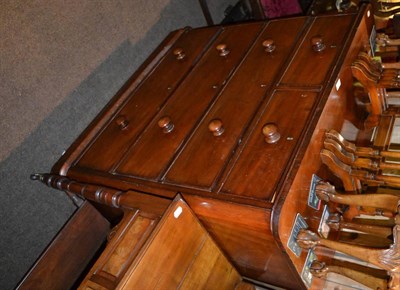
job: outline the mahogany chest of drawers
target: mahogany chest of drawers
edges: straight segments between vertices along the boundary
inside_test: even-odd
[[[364,6],[354,13],[309,17],[299,17],[268,21],[194,29],[188,28],[171,33],[63,156],[54,167],[51,174],[38,177],[51,186],[64,190],[74,198],[78,195],[96,204],[106,204],[99,210],[110,217],[108,208],[133,209],[138,201],[133,192],[155,197],[153,207],[157,208],[156,197],[164,202],[171,200],[179,193],[241,275],[250,279],[290,289],[316,287],[304,271],[307,252],[298,253],[291,243],[294,221],[299,213],[312,228],[321,217],[322,209],[308,206],[309,193],[314,173],[323,178],[328,174],[322,165],[319,155],[325,130],[334,129],[340,132],[346,124],[357,118],[353,108],[351,63],[359,51],[369,43],[373,20],[368,6]]]

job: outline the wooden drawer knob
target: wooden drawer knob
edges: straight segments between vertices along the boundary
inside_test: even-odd
[[[219,50],[219,55],[223,57],[227,56],[230,52],[227,48],[227,45],[225,44],[219,44],[219,46],[218,44],[216,48],[217,50],[218,52]]]
[[[175,55],[177,60],[181,60],[185,58],[186,56],[186,54],[185,54],[183,49],[181,48],[177,48],[173,50],[173,54]]]
[[[319,52],[323,51],[326,47],[321,36],[315,36],[311,38],[311,42],[312,48],[314,51]]]
[[[221,120],[219,119],[215,119],[211,120],[208,126],[209,130],[213,133],[214,136],[219,136],[223,134],[224,132],[224,128]]]
[[[129,124],[129,121],[125,118],[127,117],[120,115],[122,116],[118,116],[115,120],[116,124],[118,125],[121,130],[123,130],[127,128]]]
[[[266,39],[262,44],[265,49],[265,51],[269,53],[273,52],[276,48],[276,46],[273,39]]]
[[[272,123],[269,123],[263,126],[265,127],[262,128],[262,132],[265,138],[265,142],[269,143],[270,144],[276,143],[280,138],[281,136],[276,125]]]
[[[171,121],[170,117],[169,116],[165,116],[161,118],[160,118],[158,122],[158,126],[161,128],[162,128],[164,133],[169,133],[174,129],[174,125]]]

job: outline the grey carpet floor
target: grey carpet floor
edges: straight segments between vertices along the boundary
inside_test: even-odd
[[[64,193],[48,188],[41,184],[29,181],[29,174],[37,172],[48,172],[54,163],[158,44],[170,31],[186,26],[196,27],[206,25],[197,0],[167,0],[147,1],[143,0],[93,1],[6,1],[1,2],[0,17],[0,121],[0,198],[0,290],[13,289],[66,221],[76,209]],[[215,22],[222,20],[224,7],[236,1],[209,1]]]

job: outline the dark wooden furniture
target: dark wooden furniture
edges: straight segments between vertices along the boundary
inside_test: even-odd
[[[78,209],[56,237],[49,248],[45,251],[24,279],[18,289],[71,289],[79,279],[90,261],[96,256],[96,252],[101,248],[104,240],[110,230],[110,224],[89,202],[85,201],[83,205]]]
[[[111,233],[109,242],[101,257],[97,261],[78,289],[113,289],[117,287],[123,289],[223,289],[255,289],[252,285],[243,281],[241,276],[224,255],[197,219],[193,212],[178,195],[175,200],[169,207],[159,222],[155,222],[157,218],[146,212],[127,211],[118,227]]]
[[[115,233],[116,238],[129,235],[129,223],[135,224],[137,214],[146,220],[146,226],[138,226],[141,241],[147,245],[148,237],[157,244],[154,229],[159,220],[169,219],[172,210],[165,210],[171,201],[179,193],[223,252],[214,251],[217,256],[223,253],[243,277],[289,289],[319,288],[322,281],[310,278],[309,267],[313,251],[299,251],[295,239],[298,229],[294,225],[299,216],[308,227],[317,231],[324,208],[309,202],[315,174],[322,178],[333,177],[321,162],[320,153],[326,129],[334,129],[348,136],[356,136],[363,131],[356,127],[363,120],[357,113],[353,92],[353,79],[350,66],[360,50],[370,45],[373,18],[369,6],[362,6],[359,10],[344,14],[302,17],[221,27],[179,30],[171,34],[132,77],[53,168],[52,173],[34,177],[49,185],[103,206],[98,210],[111,220],[119,215],[110,208],[123,210],[124,217]],[[98,283],[111,290],[121,281],[131,283],[136,263],[150,259],[156,268],[154,253],[147,259],[138,247],[133,256],[122,250],[123,261],[112,272],[105,270],[111,258],[113,267],[119,258],[113,254],[115,243],[115,236],[95,265],[95,272],[90,272],[84,283]],[[159,263],[163,266],[164,252],[170,250],[159,245]],[[195,226],[187,225],[184,231],[195,239]],[[121,228],[127,229],[125,235],[121,234]],[[154,227],[150,232],[148,226],[153,223]],[[149,246],[146,251],[157,251]],[[167,226],[173,234],[175,229]],[[137,242],[139,238],[129,237]]]

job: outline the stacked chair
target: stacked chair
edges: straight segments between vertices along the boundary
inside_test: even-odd
[[[310,272],[316,277],[324,279],[331,272],[354,280],[372,289],[400,289],[400,150],[394,144],[400,131],[396,119],[400,119],[400,64],[397,60],[385,61],[385,48],[390,47],[397,48],[400,44],[400,39],[395,39],[381,32],[376,38],[376,51],[360,52],[350,68],[357,88],[361,86],[369,103],[365,106],[369,113],[364,123],[364,130],[373,132],[370,144],[362,145],[347,141],[341,134],[334,130],[326,130],[324,138],[324,145],[320,153],[321,161],[339,181],[338,189],[327,181],[319,181],[315,188],[316,196],[328,206],[330,215],[325,222],[330,229],[329,238],[323,238],[310,230],[301,229],[297,237],[297,242],[303,249],[324,249],[333,253],[343,253],[354,259],[348,262],[331,259],[326,261],[314,260],[310,266]],[[374,5],[383,5],[388,8],[385,15],[395,6],[400,10],[400,3],[386,3],[374,1]]]
[[[377,29],[385,29],[389,24],[397,23],[393,26],[398,25],[400,19],[399,15],[400,11],[400,2],[397,0],[384,0],[386,1],[378,0],[371,0],[369,1],[372,5],[373,11],[375,17],[375,21]],[[362,0],[358,2],[364,2]],[[398,33],[395,34],[399,36]],[[399,29],[396,30],[399,32]]]

